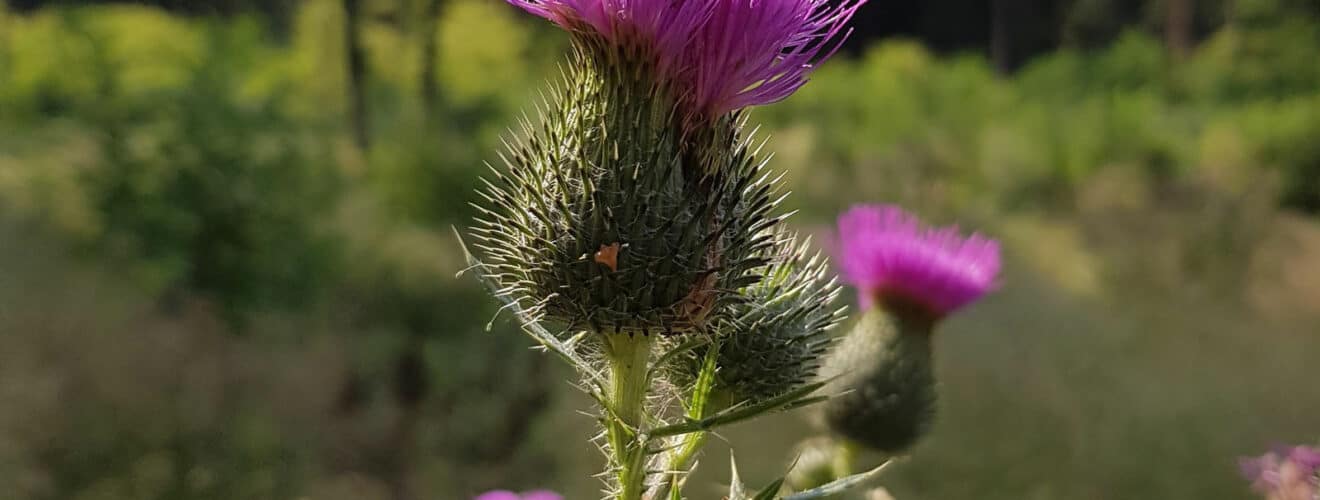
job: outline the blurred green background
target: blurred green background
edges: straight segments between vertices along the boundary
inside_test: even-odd
[[[150,4],[13,1],[0,4],[0,499],[463,499],[493,487],[557,489],[571,500],[598,498],[600,454],[587,444],[593,424],[567,370],[534,350],[471,277],[455,277],[464,265],[451,229],[471,219],[471,193],[507,131],[557,74],[567,42],[561,32],[497,0],[401,0],[163,1]],[[1236,458],[1281,443],[1320,440],[1320,49],[1320,6],[1309,0],[1021,0],[910,2],[871,0],[848,47],[792,99],[751,113],[793,190],[794,225],[823,232],[836,212],[857,202],[899,202],[940,223],[957,221],[1003,239],[1008,257],[1002,290],[948,323],[938,338],[943,411],[932,436],[884,482],[897,499],[1238,499],[1252,496],[1236,471]],[[813,432],[805,411],[735,427],[714,441],[692,494],[717,499],[731,442],[748,483],[768,483],[789,464],[794,443]]]

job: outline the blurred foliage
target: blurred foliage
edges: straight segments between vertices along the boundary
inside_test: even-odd
[[[333,266],[334,242],[318,228],[317,218],[332,207],[339,172],[315,154],[325,145],[306,145],[293,121],[270,103],[276,96],[240,103],[232,75],[244,73],[242,45],[251,41],[214,32],[202,61],[177,91],[153,92],[147,99],[121,98],[106,108],[90,110],[101,139],[102,159],[86,173],[86,190],[103,227],[100,245],[107,255],[131,255],[152,267],[143,274],[164,282],[166,287],[198,293],[215,301],[227,319],[239,327],[244,312],[262,306],[302,305],[310,302]]]
[[[874,178],[876,182],[864,182],[870,196],[941,207],[1064,208],[1095,175],[1111,167],[1131,168],[1150,183],[1165,184],[1199,176],[1210,159],[1198,156],[1205,133],[1230,134],[1243,142],[1246,156],[1238,167],[1260,174],[1272,170],[1285,176],[1278,200],[1279,205],[1315,213],[1316,153],[1302,135],[1320,133],[1315,124],[1320,86],[1313,55],[1320,53],[1320,37],[1310,30],[1297,31],[1298,18],[1285,17],[1272,24],[1245,29],[1229,28],[1217,34],[1185,65],[1170,62],[1161,43],[1140,31],[1129,32],[1101,51],[1064,50],[1036,60],[1011,78],[999,78],[979,56],[939,60],[916,43],[900,42],[877,45],[856,62],[834,62],[817,73],[812,84],[786,103],[758,112],[759,117],[805,142],[786,141],[806,150],[789,156],[805,163],[785,166],[792,172],[812,172],[806,196],[793,200],[813,210],[837,211],[841,201],[832,191],[840,186],[828,180],[838,172],[850,172],[839,181]],[[1262,39],[1260,46],[1308,57],[1263,57],[1238,49],[1244,39]],[[1238,181],[1259,177],[1239,174]]]
[[[561,395],[565,375],[534,351],[473,280],[453,278],[464,266],[449,228],[470,220],[469,197],[505,134],[555,75],[565,37],[507,6],[483,0],[445,0],[438,20],[426,20],[422,2],[368,1],[363,28],[374,147],[359,152],[348,137],[343,11],[338,0],[305,0],[290,11],[289,33],[276,36],[255,16],[181,17],[143,6],[60,7],[0,18],[0,400],[0,480],[16,498],[408,498],[409,487],[432,498],[460,498],[491,487],[551,486],[581,497],[597,494],[587,475],[599,459]],[[953,400],[928,449],[893,479],[900,498],[1241,498],[1229,454],[1254,452],[1269,440],[1298,439],[1320,402],[1278,389],[1303,378],[1320,284],[1320,141],[1320,20],[1306,0],[1240,0],[1187,61],[1177,61],[1139,24],[1103,46],[1086,41],[1087,19],[1075,19],[1079,41],[1001,77],[981,55],[936,56],[914,41],[889,41],[827,64],[797,96],[751,116],[767,125],[774,167],[786,171],[802,223],[818,223],[858,201],[897,201],[939,220],[967,219],[1004,238],[1013,265],[1004,296],[953,329],[947,379]],[[748,477],[781,469],[791,442],[739,452]],[[423,41],[435,36],[438,95],[422,99]]]

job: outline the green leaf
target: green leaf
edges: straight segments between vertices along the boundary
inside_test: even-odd
[[[806,385],[777,397],[753,404],[736,406],[727,409],[709,417],[698,419],[690,419],[685,422],[656,428],[650,432],[649,437],[654,439],[714,429],[787,408],[796,408],[802,406],[805,397],[823,386],[825,382],[819,382]]]
[[[707,352],[694,388],[688,411],[688,417],[694,420],[704,418],[710,395],[714,388],[716,380],[717,362],[721,345],[716,341]]]
[[[668,496],[669,500],[682,500],[680,482],[678,478],[673,478],[670,483],[669,492]]]
[[[793,494],[782,498],[781,500],[805,500],[820,499],[835,495],[854,489],[868,486],[873,481],[880,476],[882,472],[894,463],[894,459],[890,459],[872,470],[842,478],[813,489]]]
[[[753,500],[774,500],[780,489],[784,481],[784,478],[780,478],[763,489],[755,496]]]

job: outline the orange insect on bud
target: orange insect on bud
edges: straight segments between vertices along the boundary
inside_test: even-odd
[[[601,245],[599,249],[594,256],[595,262],[605,265],[613,272],[617,272],[618,268],[617,262],[619,250],[621,246],[618,242],[607,245]]]

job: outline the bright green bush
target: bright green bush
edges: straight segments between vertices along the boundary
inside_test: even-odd
[[[859,191],[864,197],[892,199],[918,205],[1012,207],[1066,204],[1094,174],[1114,165],[1133,170],[1154,184],[1177,182],[1198,175],[1198,146],[1207,127],[1221,116],[1241,120],[1256,175],[1267,175],[1274,168],[1284,173],[1279,204],[1316,212],[1316,158],[1306,134],[1314,134],[1320,83],[1308,83],[1315,66],[1287,54],[1320,54],[1320,43],[1293,18],[1249,32],[1258,45],[1273,52],[1260,59],[1224,49],[1225,43],[1248,32],[1230,28],[1212,38],[1185,64],[1172,64],[1160,42],[1140,32],[1130,32],[1106,49],[1094,52],[1064,50],[1039,58],[1014,76],[997,76],[980,57],[933,58],[919,46],[906,42],[881,43],[860,59],[831,65],[814,76],[814,82],[789,101],[757,114],[773,128],[808,140],[784,143],[803,152],[788,151],[786,156],[812,159],[805,169],[850,171],[848,180],[808,185],[806,206],[836,210],[839,189]]]

